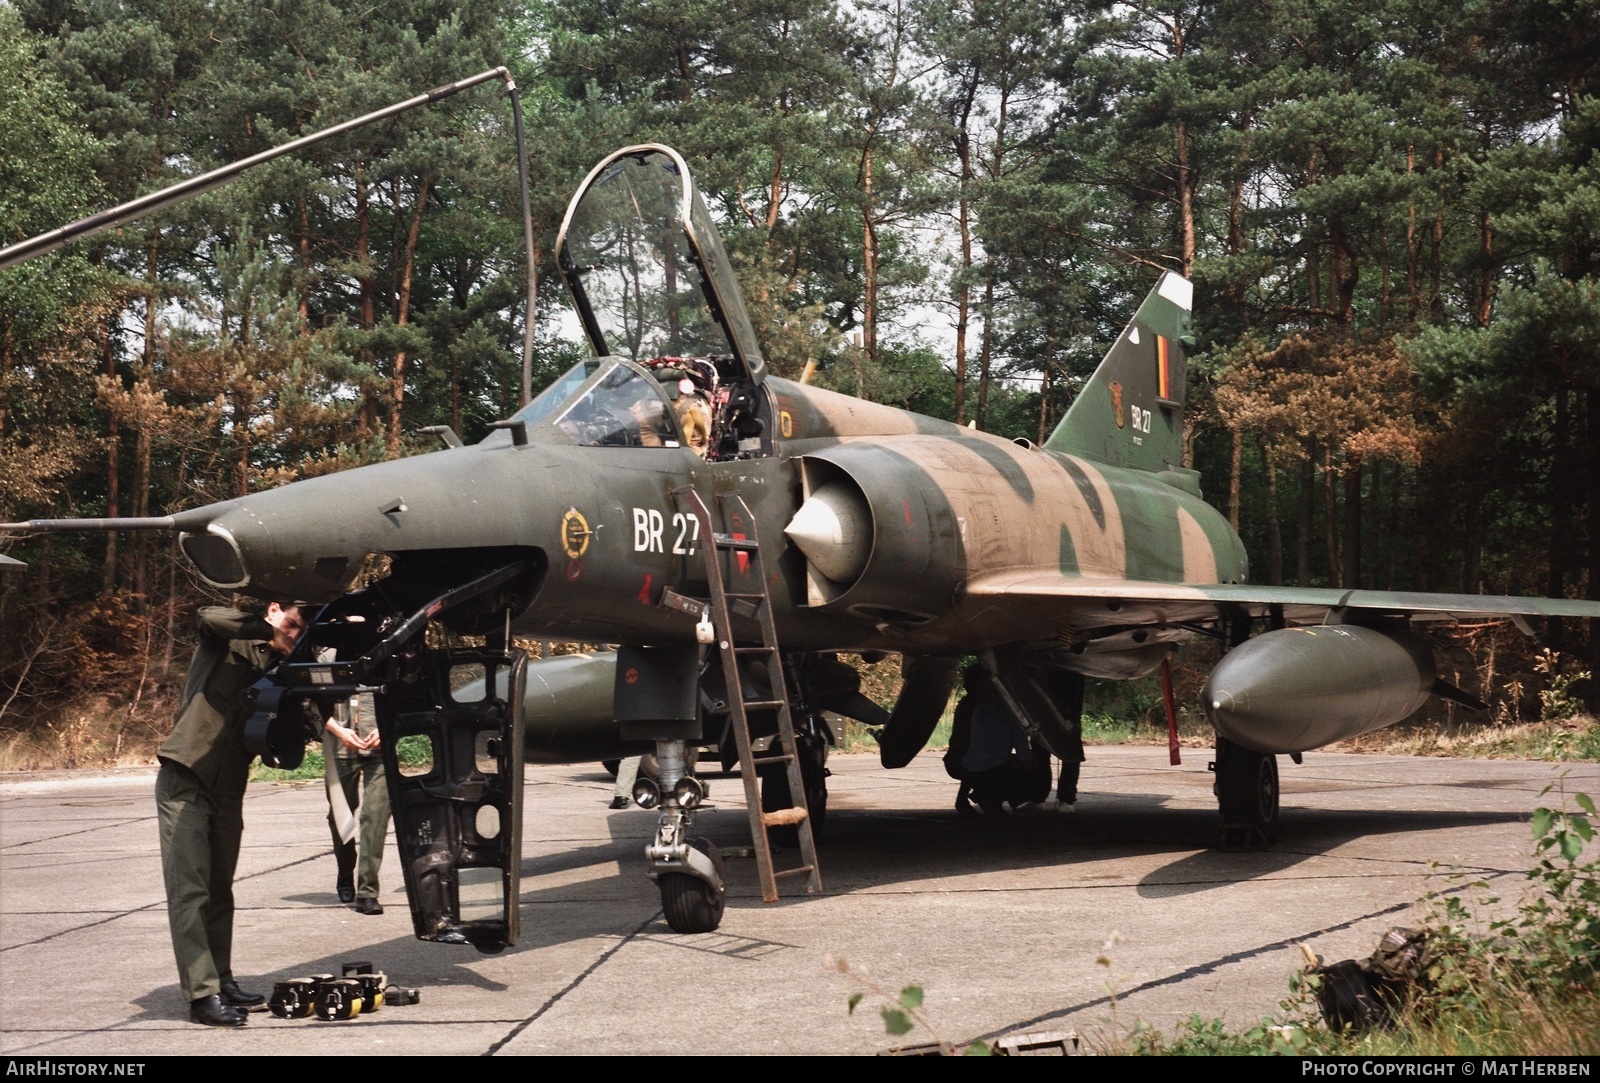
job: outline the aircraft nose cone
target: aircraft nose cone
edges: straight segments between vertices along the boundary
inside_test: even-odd
[[[866,567],[871,552],[872,524],[870,511],[859,491],[847,483],[834,481],[820,487],[803,503],[785,529],[785,533],[822,575],[836,582],[849,583],[856,579]]]
[[[248,585],[249,578],[244,559],[233,533],[224,523],[214,522],[201,531],[181,533],[179,537],[179,547],[206,581],[217,588],[232,589]]]

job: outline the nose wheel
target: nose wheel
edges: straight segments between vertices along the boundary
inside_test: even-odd
[[[690,837],[696,809],[705,795],[705,787],[685,772],[686,752],[683,741],[657,741],[657,759],[661,766],[661,808],[655,838],[645,849],[651,879],[657,883],[668,925],[678,933],[702,933],[714,931],[719,925],[725,908],[726,890],[723,861],[715,845],[703,837]]]
[[[718,928],[725,908],[726,896],[723,861],[715,845],[703,837],[696,837],[687,843],[692,851],[701,855],[709,862],[716,878],[715,884],[690,873],[665,872],[657,877],[665,917],[670,927],[678,933],[706,933]]]
[[[1217,740],[1216,758],[1212,766],[1216,776],[1214,788],[1224,822],[1223,845],[1225,849],[1240,850],[1270,845],[1277,837],[1280,796],[1279,779],[1275,755],[1245,748],[1219,736]]]

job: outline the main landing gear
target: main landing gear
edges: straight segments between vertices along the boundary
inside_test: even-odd
[[[1279,778],[1275,754],[1255,752],[1218,735],[1216,747],[1216,757],[1211,766],[1215,774],[1214,789],[1224,821],[1223,848],[1231,850],[1255,849],[1271,844],[1276,839],[1279,816]]]
[[[805,802],[814,834],[820,837],[825,828],[828,795],[826,762],[830,746],[828,738],[821,732],[798,730],[794,736],[799,749],[799,763],[805,794]],[[764,813],[773,813],[796,806],[790,791],[786,764],[767,764],[757,769],[761,782],[761,805]],[[798,826],[791,824],[774,826],[770,830],[772,841],[778,845],[792,848],[798,845]],[[781,740],[774,740],[768,752],[775,755],[783,751]]]

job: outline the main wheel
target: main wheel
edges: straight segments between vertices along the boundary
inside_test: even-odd
[[[670,927],[678,933],[707,933],[718,928],[725,908],[726,894],[724,866],[719,850],[708,839],[697,837],[690,840],[689,845],[709,857],[720,885],[714,887],[698,877],[683,873],[662,873],[658,880],[664,913]]]
[[[1275,755],[1253,751],[1219,737],[1217,742],[1216,789],[1220,810],[1227,827],[1244,827],[1254,829],[1262,842],[1275,842],[1279,816],[1279,779]]]
[[[820,840],[825,826],[828,800],[825,763],[827,748],[825,742],[800,738],[801,751],[800,762],[802,780],[806,790],[806,802],[814,839]],[[793,807],[794,803],[791,798],[786,767],[782,763],[761,768],[761,802],[764,813]],[[798,828],[794,826],[779,826],[771,828],[770,837],[777,845],[791,847],[798,845]]]

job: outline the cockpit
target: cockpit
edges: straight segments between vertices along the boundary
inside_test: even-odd
[[[764,363],[719,234],[681,156],[663,145],[644,145],[617,151],[592,171],[569,206],[557,243],[558,262],[595,357],[573,367],[504,425],[521,428],[521,439],[617,447],[688,448],[708,460],[738,459],[771,452]]]
[[[528,438],[537,442],[560,442],[584,446],[672,448],[690,446],[673,408],[673,397],[651,370],[621,357],[590,358],[572,367],[513,417],[510,425],[524,424]],[[683,390],[675,384],[670,391],[682,398]]]

